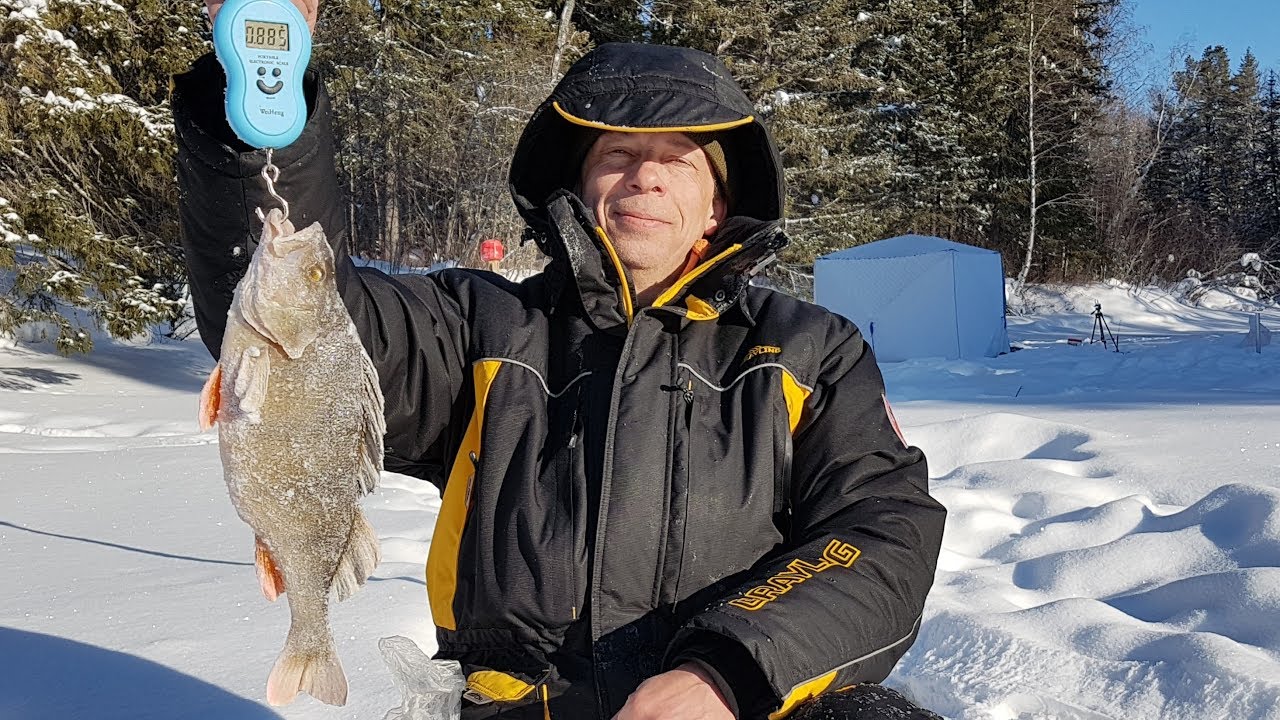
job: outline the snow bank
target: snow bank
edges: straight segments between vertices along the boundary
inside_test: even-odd
[[[1239,347],[1248,314],[1189,307],[1170,294],[1099,283],[1088,287],[1029,288],[1009,329],[1020,352],[981,362],[885,363],[886,381],[908,438],[928,453],[934,494],[950,509],[938,576],[918,641],[890,679],[916,699],[951,718],[1276,718],[1280,716],[1280,417],[1280,352],[1253,353]],[[1067,344],[1067,337],[1088,337],[1095,302],[1100,302],[1123,351]],[[1264,322],[1280,328],[1280,312],[1265,312]]]

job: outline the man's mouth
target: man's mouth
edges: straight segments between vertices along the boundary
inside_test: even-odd
[[[637,212],[629,211],[615,211],[615,216],[622,222],[633,224],[648,226],[654,226],[671,224],[669,222],[660,218]]]

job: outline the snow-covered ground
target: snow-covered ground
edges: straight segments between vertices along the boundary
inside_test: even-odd
[[[1256,354],[1239,346],[1248,325],[1245,314],[1186,307],[1166,295],[1098,285],[1031,294],[1032,316],[1009,318],[1010,335],[1023,351],[981,362],[913,362],[885,365],[886,385],[909,440],[927,450],[934,492],[950,511],[937,580],[920,637],[891,679],[924,704],[952,718],[1110,718],[1211,719],[1280,718],[1280,345]],[[1067,344],[1067,337],[1090,337],[1094,301],[1100,301],[1123,352]],[[1280,329],[1280,313],[1270,310],[1263,322]]]
[[[1255,354],[1238,346],[1248,323],[1241,312],[1186,307],[1166,294],[1097,286],[1033,291],[1024,316],[1010,317],[1010,335],[1022,351],[985,361],[917,361],[885,365],[886,383],[909,440],[927,450],[935,493],[951,510],[938,577],[919,640],[889,681],[949,718],[1231,718],[1280,718],[1280,343]],[[379,718],[400,701],[377,651],[377,638],[400,633],[434,649],[422,571],[439,501],[430,485],[389,474],[365,506],[382,539],[384,560],[371,583],[333,611],[333,625],[352,686],[348,707],[331,708],[304,697],[282,710],[264,706],[264,681],[287,631],[288,607],[263,601],[252,570],[252,537],[227,501],[214,435],[195,428],[196,395],[212,363],[199,342],[133,345],[100,341],[92,356],[65,359],[40,346],[0,347],[0,720],[194,718]],[[1088,337],[1094,300],[1101,301],[1124,352],[1067,345],[1067,337]],[[1270,310],[1263,321],[1280,330],[1280,311]]]

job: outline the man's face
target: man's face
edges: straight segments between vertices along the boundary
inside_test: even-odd
[[[582,198],[604,228],[624,265],[634,273],[650,277],[656,282],[675,272],[684,262],[690,249],[697,240],[714,233],[724,215],[723,202],[717,197],[714,173],[702,148],[680,132],[642,133],[606,132],[597,139],[587,154],[582,171]]]

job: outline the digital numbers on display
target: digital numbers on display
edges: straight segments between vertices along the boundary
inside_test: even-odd
[[[269,50],[288,51],[289,47],[288,23],[274,23],[245,20],[245,44],[248,48]]]

